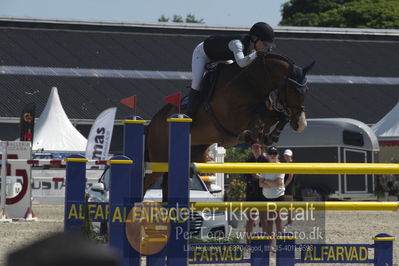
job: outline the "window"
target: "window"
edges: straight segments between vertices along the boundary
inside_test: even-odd
[[[362,146],[364,145],[364,141],[363,134],[359,132],[344,130],[343,133],[343,140],[344,144],[348,145],[357,146]]]

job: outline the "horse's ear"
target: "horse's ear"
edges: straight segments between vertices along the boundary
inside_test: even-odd
[[[303,68],[303,72],[305,76],[306,75],[308,71],[312,68],[313,68],[314,64],[315,66],[315,61],[312,62],[308,65]]]

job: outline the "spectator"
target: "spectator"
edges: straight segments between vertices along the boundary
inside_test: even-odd
[[[285,174],[284,181],[285,188],[285,192],[284,199],[287,201],[293,201],[295,189],[295,175],[293,174]],[[283,154],[285,162],[288,163],[292,163],[293,161],[293,153],[290,149],[286,149]],[[286,227],[290,227],[292,224],[292,213],[290,210],[288,213],[288,218],[287,222]]]
[[[264,156],[267,160],[267,148],[268,147],[264,146],[262,148],[262,156]]]
[[[285,189],[284,184],[284,174],[261,174],[259,181],[259,186],[263,188],[262,191],[266,201],[284,201],[284,193]],[[279,211],[272,211],[270,212],[261,212],[261,222],[263,231],[267,233],[267,235],[272,236],[273,234],[273,226],[275,223],[277,232],[283,232],[283,227],[282,222]],[[267,150],[267,159],[272,163],[279,163],[279,156],[277,148],[274,146],[270,146]]]
[[[246,189],[246,201],[264,201],[265,199],[262,192],[262,188],[259,187],[259,180],[260,174],[246,174],[245,179],[247,184]],[[268,162],[266,157],[262,155],[262,147],[260,143],[255,143],[251,145],[252,156],[245,162],[252,162],[250,163],[257,162],[263,163]],[[247,237],[253,232],[253,228],[255,220],[254,213],[247,212],[248,219],[246,223],[246,227]]]

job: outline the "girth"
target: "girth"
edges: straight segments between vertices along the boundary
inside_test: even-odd
[[[208,101],[205,101],[203,105],[203,106],[205,112],[209,117],[212,122],[216,128],[218,130],[224,134],[230,136],[234,137],[238,137],[238,135],[227,129],[221,124],[215,115]]]

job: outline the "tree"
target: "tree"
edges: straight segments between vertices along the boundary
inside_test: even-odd
[[[169,22],[169,18],[164,16],[163,14],[158,20],[158,22]]]
[[[326,27],[359,28],[397,29],[399,29],[399,1],[395,0],[320,0],[316,1],[300,0],[292,0],[282,5],[282,19],[279,25],[288,26],[303,26]]]
[[[176,15],[173,15],[173,22],[178,23],[182,23],[183,21],[183,20],[182,16],[178,15],[174,14]]]
[[[182,16],[175,14],[173,16],[172,22],[177,23],[184,23],[182,22],[188,23],[192,23],[205,24],[204,19],[197,19],[196,20],[195,15],[191,14],[186,15],[186,17],[184,20]],[[162,15],[159,19],[158,17],[158,22],[169,22],[170,20],[170,18],[165,16],[166,15]]]
[[[188,14],[186,17],[185,22],[188,23],[197,23],[202,24],[204,23],[204,19],[196,19],[194,15],[192,14]]]

